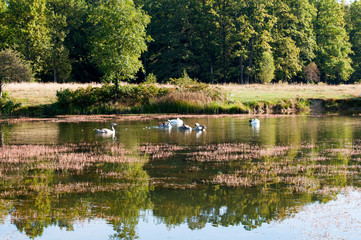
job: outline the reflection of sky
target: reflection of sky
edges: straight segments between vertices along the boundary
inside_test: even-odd
[[[152,216],[152,211],[147,211],[143,212],[136,229],[138,235],[140,240],[152,240],[169,239],[173,240],[196,239],[262,239],[325,239],[358,239],[361,234],[361,208],[359,207],[361,203],[361,192],[354,190],[348,190],[345,195],[339,195],[337,200],[331,201],[325,204],[316,203],[306,206],[292,217],[281,222],[274,221],[257,228],[250,231],[245,230],[243,226],[215,227],[210,224],[199,230],[192,230],[185,224],[168,228],[166,225],[162,224]],[[111,225],[108,225],[104,220],[97,219],[74,224],[74,231],[69,231],[61,230],[57,227],[51,226],[45,229],[42,237],[35,238],[41,240],[68,240],[72,239],[101,240],[107,240],[114,232]],[[4,225],[0,224],[0,240],[11,239],[17,239],[21,240],[26,239],[25,235],[18,233],[14,225],[10,224],[10,219],[7,218]]]
[[[94,220],[74,224],[74,231],[66,231],[66,228],[61,229],[57,226],[49,226],[45,228],[42,236],[34,239],[38,240],[71,240],[75,239],[82,240],[108,240],[110,235],[114,234],[112,226],[107,224],[105,220],[99,219],[92,219]],[[29,238],[24,234],[18,232],[14,224],[10,224],[9,217],[3,226],[0,222],[0,240],[9,240],[7,239],[16,240],[28,240]]]
[[[355,2],[355,0],[344,0],[345,3],[348,4]],[[337,0],[341,3],[343,1],[341,0]]]

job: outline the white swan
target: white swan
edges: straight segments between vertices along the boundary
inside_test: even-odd
[[[195,127],[196,125],[195,130],[198,131],[202,131],[206,130],[206,126],[202,125],[198,124],[200,123],[195,123]]]
[[[192,131],[192,129],[189,125],[183,124],[180,128],[179,126],[179,130]]]
[[[183,120],[182,120],[180,118],[174,119],[168,120],[168,122],[173,126],[179,127],[183,125]]]
[[[163,123],[159,122],[158,127],[158,128],[171,129],[172,127],[172,126],[169,122],[165,122]]]
[[[259,126],[260,124],[260,123],[259,119],[255,118],[254,119],[250,119],[249,121],[252,127],[253,126]]]
[[[100,129],[93,129],[97,132],[95,133],[110,134],[114,134],[115,132],[114,126],[118,125],[116,123],[112,123],[111,126],[111,130],[106,128]]]

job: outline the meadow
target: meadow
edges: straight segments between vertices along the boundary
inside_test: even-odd
[[[268,84],[264,85],[260,84],[247,84],[243,85],[233,84],[219,84],[214,86],[221,88],[223,91],[227,92],[231,100],[243,102],[264,101],[274,101],[280,99],[292,99],[296,98],[313,99],[341,99],[359,97],[361,93],[361,84],[345,85],[326,85],[322,84],[318,85],[314,84]],[[56,102],[56,91],[63,89],[69,89],[74,90],[78,88],[85,88],[89,86],[98,87],[102,85],[98,83],[87,83],[83,84],[77,83],[65,83],[61,84],[57,83],[10,83],[5,86],[5,91],[9,92],[11,98],[22,104],[22,106],[33,106],[49,104]],[[159,85],[163,87],[168,85]]]
[[[280,99],[292,99],[296,98],[313,99],[345,99],[350,98],[359,97],[361,93],[361,85],[358,84],[342,85],[308,84],[284,84],[252,84],[240,85],[234,84],[218,85],[223,89],[233,95],[231,97],[232,99],[243,102],[262,101],[274,101]]]
[[[13,83],[5,86],[5,90],[8,94],[13,104],[17,104],[21,107],[9,107],[3,106],[5,115],[30,116],[42,116],[92,114],[168,114],[172,113],[183,114],[242,114],[246,113],[257,114],[290,114],[311,113],[324,114],[338,112],[344,114],[356,114],[361,112],[361,102],[359,97],[361,93],[361,85],[289,84],[250,84],[246,85],[230,84],[221,84],[209,85],[193,81],[187,82],[184,77],[171,84],[153,84],[131,85],[124,83],[117,89],[112,85],[104,85],[97,83],[88,83],[84,84],[74,83],[59,84],[55,83]]]
[[[37,83],[33,82],[31,83],[25,82],[23,83],[10,83],[5,86],[5,91],[7,91],[12,99],[22,104],[22,106],[34,106],[50,104],[55,103],[57,99],[56,94],[57,91],[63,89],[70,89],[74,90],[81,87],[86,87],[90,85],[93,86],[101,86],[101,84],[92,83],[90,84],[68,83],[59,84],[57,83]]]

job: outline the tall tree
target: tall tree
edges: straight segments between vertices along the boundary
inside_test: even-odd
[[[6,5],[6,1],[4,0],[0,0],[0,40],[1,38],[0,44],[0,48],[2,48],[6,45],[7,31],[7,26],[5,20]]]
[[[184,70],[190,73],[196,72],[197,64],[193,64],[194,56],[194,51],[198,51],[196,49],[192,49],[192,44],[194,44],[194,29],[192,24],[198,24],[201,18],[203,13],[192,4],[198,4],[199,1],[193,0],[144,0],[144,9],[151,17],[151,22],[149,25],[149,33],[153,40],[149,43],[149,51],[148,58],[150,70],[154,72],[162,82],[174,77],[180,77]],[[203,31],[206,26],[202,21],[200,31]],[[195,16],[196,13],[201,15]]]
[[[350,35],[350,40],[352,45],[352,49],[354,53],[352,56],[353,63],[353,67],[355,71],[353,75],[353,79],[356,81],[361,81],[361,2],[358,0],[351,4],[350,13],[350,24],[351,28]]]
[[[93,57],[96,62],[109,80],[123,80],[133,78],[135,74],[142,66],[140,59],[141,54],[147,49],[146,40],[147,42],[146,27],[149,22],[149,17],[140,9],[135,7],[133,0],[100,0],[93,10],[93,18],[91,19],[95,24],[93,43]]]
[[[322,80],[331,83],[339,83],[348,81],[353,71],[351,64],[352,61],[349,55],[352,53],[348,35],[345,28],[344,13],[340,4],[335,0],[318,0],[316,4],[318,11],[315,26],[318,47],[317,56],[315,61],[320,70]]]
[[[277,79],[285,81],[292,81],[297,74],[299,74],[306,64],[310,63],[314,57],[314,51],[316,43],[315,40],[315,36],[313,32],[312,21],[316,10],[309,4],[308,0],[277,0],[275,3],[275,8],[274,13],[277,18],[277,23],[275,24],[274,33],[275,39],[274,48],[277,49],[276,56]]]
[[[259,66],[258,80],[262,83],[269,83],[273,80],[275,75],[274,76],[275,68],[273,54],[269,45],[268,44],[268,48],[265,47],[265,49],[267,50],[263,51],[260,61]]]
[[[64,43],[66,37],[69,31],[67,27],[67,16],[70,15],[69,10],[73,10],[74,0],[47,0],[48,15],[50,29],[49,33],[51,38],[50,43],[51,43],[50,50],[50,59],[47,60],[47,69],[44,69],[44,75],[43,79],[47,77],[50,80],[51,77],[54,82],[64,82],[68,80],[71,72],[71,64],[69,58],[69,52]]]
[[[66,29],[67,34],[64,40],[64,46],[69,52],[69,58],[71,61],[71,67],[72,71],[71,75],[71,79],[80,82],[98,82],[102,75],[99,69],[92,59],[91,55],[92,47],[92,40],[94,33],[95,23],[88,19],[91,19],[91,11],[93,4],[89,1],[85,2],[85,0],[68,0],[68,4],[64,5],[64,10],[67,22]]]
[[[274,27],[275,19],[272,14],[273,0],[252,0],[247,2],[247,12],[245,13],[248,17],[252,30],[248,45],[247,60],[245,64],[246,73],[245,82],[248,83],[257,82],[260,72],[260,66],[265,64],[264,62],[264,51],[268,56],[273,55],[269,46],[274,40],[271,32]]]
[[[51,45],[50,40],[50,31],[47,17],[46,0],[11,0],[7,1],[6,21],[9,29],[9,31],[11,42],[8,43],[15,46],[18,51],[24,55],[26,59],[31,63],[34,71],[37,75],[41,72],[46,64],[46,59],[49,58]]]

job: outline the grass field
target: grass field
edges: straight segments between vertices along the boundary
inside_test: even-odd
[[[311,85],[301,84],[297,85],[291,84],[277,84],[263,85],[259,84],[245,85],[228,84],[230,85],[220,85],[220,87],[224,89],[231,94],[231,99],[242,102],[265,101],[274,101],[280,99],[288,99],[301,98],[308,99],[312,98],[319,99],[341,99],[348,98],[359,97],[361,93],[361,85]]]
[[[279,99],[306,98],[327,99],[335,99],[359,97],[361,93],[361,85],[308,85],[302,84],[298,85],[290,84],[271,84],[267,85],[255,84],[248,85],[227,84],[223,85],[216,85],[228,93],[232,100],[243,102],[269,101],[273,102]],[[54,103],[56,100],[56,92],[57,90],[69,88],[74,89],[81,87],[94,86],[101,86],[101,84],[84,84],[70,83],[66,84],[46,83],[13,83],[5,85],[5,91],[9,92],[10,96],[11,97],[24,106],[34,106]]]
[[[35,106],[39,105],[50,104],[56,102],[56,92],[57,90],[69,88],[74,90],[80,87],[86,87],[90,85],[93,86],[101,86],[101,84],[88,84],[68,83],[64,84],[50,83],[11,83],[6,85],[5,84],[5,89],[9,94],[11,98],[22,104],[22,106]]]

